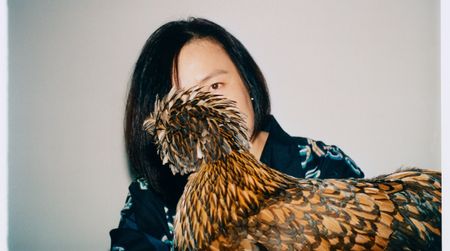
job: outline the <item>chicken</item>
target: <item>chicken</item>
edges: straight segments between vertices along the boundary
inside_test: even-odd
[[[441,173],[437,171],[414,169],[404,170],[370,179],[298,179],[279,172],[263,164],[250,153],[246,126],[234,102],[223,97],[205,92],[196,87],[186,90],[172,91],[165,97],[155,103],[155,111],[144,121],[144,129],[152,135],[163,163],[169,165],[173,173],[190,174],[183,194],[177,206],[177,211],[174,221],[174,243],[179,250],[441,250]]]

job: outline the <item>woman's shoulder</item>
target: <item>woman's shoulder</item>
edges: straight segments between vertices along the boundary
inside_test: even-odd
[[[362,171],[354,161],[336,145],[328,145],[324,142],[301,136],[291,136],[283,130],[273,116],[270,116],[266,129],[270,133],[260,160],[273,167],[292,176],[303,178],[361,178],[365,176]]]

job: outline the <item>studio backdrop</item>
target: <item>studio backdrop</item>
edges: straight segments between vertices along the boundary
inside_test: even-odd
[[[118,224],[130,180],[124,148],[123,123],[126,96],[133,67],[148,36],[164,22],[195,16],[207,18],[225,27],[245,45],[261,68],[268,82],[272,104],[272,112],[286,131],[292,135],[307,137],[338,146],[360,166],[368,178],[393,171],[403,166],[440,169],[439,0],[309,1],[199,1],[117,1],[86,0],[78,1],[9,1],[9,220],[9,245],[11,251],[108,250],[110,241],[108,232]]]

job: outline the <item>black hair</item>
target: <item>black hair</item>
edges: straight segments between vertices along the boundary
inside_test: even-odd
[[[164,97],[172,87],[173,69],[181,49],[185,44],[194,39],[208,38],[220,44],[235,65],[250,95],[253,99],[254,121],[254,129],[252,137],[261,130],[264,121],[270,113],[270,101],[265,79],[261,71],[245,47],[232,35],[222,27],[215,23],[205,19],[192,17],[185,20],[173,21],[163,25],[152,34],[146,42],[136,63],[131,81],[126,107],[125,118],[125,141],[129,164],[132,171],[136,177],[143,177],[147,179],[151,188],[161,195],[166,203],[176,205],[186,182],[186,178],[172,175],[169,168],[162,166],[161,161],[149,136],[143,129],[143,122],[153,109],[156,97]]]

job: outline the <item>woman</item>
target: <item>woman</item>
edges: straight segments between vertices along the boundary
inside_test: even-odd
[[[163,166],[149,137],[142,128],[143,121],[153,109],[153,105],[157,96],[162,97],[172,88],[187,88],[197,85],[202,86],[205,90],[219,94],[237,102],[240,112],[245,115],[247,127],[251,136],[251,152],[264,163],[271,167],[296,177],[305,178],[334,178],[363,177],[363,173],[350,158],[343,153],[338,147],[326,145],[322,142],[300,137],[292,137],[282,130],[270,112],[270,102],[265,79],[259,68],[243,45],[222,27],[208,20],[196,18],[191,18],[185,21],[173,21],[162,26],[151,35],[144,47],[136,64],[129,93],[126,111],[125,128],[126,146],[130,165],[136,176],[136,181],[131,183],[119,227],[111,231],[112,250],[167,250],[171,247],[172,233],[172,218],[175,213],[175,207],[186,183],[186,176],[172,175],[168,167]]]

